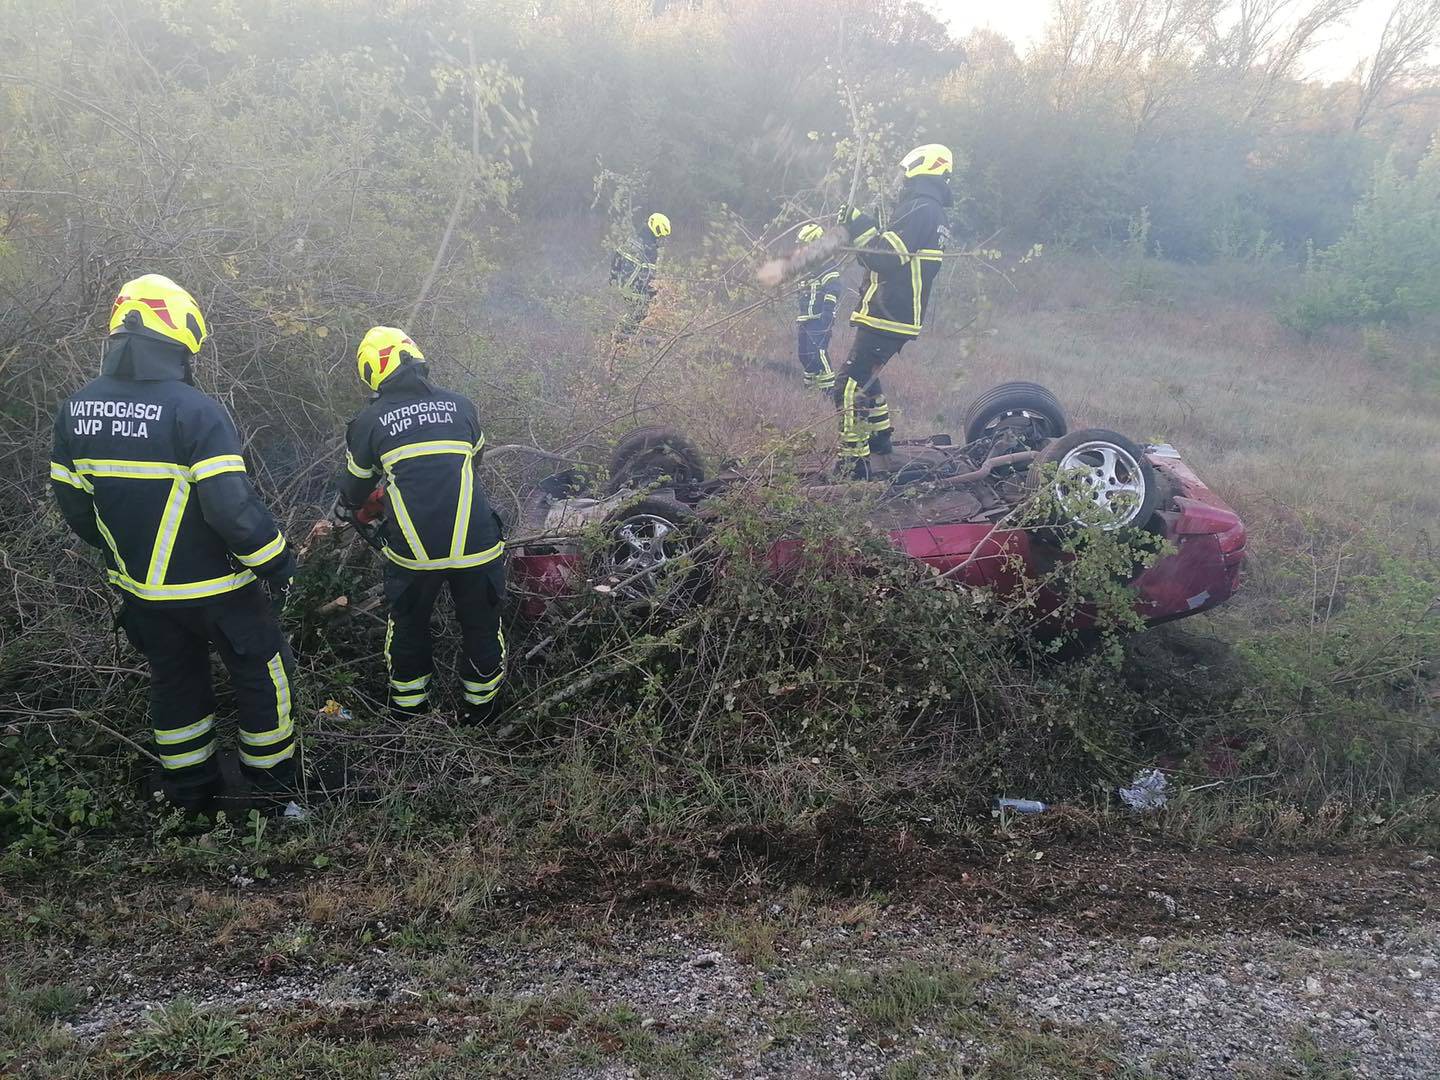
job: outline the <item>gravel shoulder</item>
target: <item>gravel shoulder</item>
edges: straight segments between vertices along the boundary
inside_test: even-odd
[[[538,910],[402,911],[391,894],[345,880],[146,891],[88,902],[88,921],[63,933],[42,900],[6,897],[6,907],[33,930],[5,962],[11,1035],[29,1035],[0,1054],[0,1074],[22,1076],[196,1074],[197,1054],[228,1075],[884,1077],[931,1076],[1428,1077],[1440,1075],[1440,914],[1432,907],[1438,861],[1413,850],[1304,856],[1139,854],[1132,860],[1091,856],[969,868],[914,892],[793,886],[730,895],[722,902],[571,903]],[[45,1014],[31,1000],[49,986],[62,1003]],[[36,1020],[25,1033],[14,1019],[27,1009]]]

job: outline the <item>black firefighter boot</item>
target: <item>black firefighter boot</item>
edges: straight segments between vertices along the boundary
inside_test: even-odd
[[[488,702],[478,705],[466,704],[460,718],[460,723],[464,726],[471,727],[488,726],[492,723],[499,711],[496,700],[492,699]]]
[[[187,814],[208,814],[216,810],[216,801],[223,788],[218,763],[212,758],[203,768],[172,771],[160,768],[150,770],[141,779],[139,795],[145,802],[162,801],[166,805]]]

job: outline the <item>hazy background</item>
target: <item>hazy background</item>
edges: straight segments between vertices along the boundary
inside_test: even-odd
[[[1323,80],[1339,80],[1353,75],[1356,67],[1372,53],[1394,8],[1388,0],[1361,0],[1346,20],[1320,37],[1302,70],[1308,76]],[[1041,43],[1054,13],[1054,0],[1012,0],[1008,2],[968,3],[963,0],[930,0],[929,5],[957,36],[962,36],[977,28],[991,29],[1007,37],[1023,49]],[[1429,54],[1432,63],[1437,57],[1433,48]]]

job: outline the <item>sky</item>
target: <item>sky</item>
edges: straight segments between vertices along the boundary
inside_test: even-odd
[[[1053,0],[928,0],[928,6],[949,23],[952,32],[961,35],[976,27],[990,27],[1016,42],[1022,49],[1040,36],[1053,6]],[[1333,31],[1305,57],[1305,70],[1311,77],[1337,81],[1350,76],[1359,60],[1373,50],[1393,4],[1393,0],[1361,0],[1347,27]]]

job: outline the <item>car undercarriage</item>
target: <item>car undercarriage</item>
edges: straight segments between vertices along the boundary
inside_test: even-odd
[[[978,397],[964,416],[964,442],[957,444],[947,434],[895,443],[894,452],[877,460],[867,481],[839,481],[829,469],[803,470],[798,479],[808,499],[853,503],[866,522],[887,534],[895,548],[968,586],[1004,588],[1052,563],[1065,535],[1080,531],[1143,530],[1163,541],[1160,555],[1131,579],[1138,613],[1151,624],[1195,614],[1226,600],[1238,586],[1245,545],[1245,530],[1238,516],[1201,481],[1168,444],[1140,446],[1119,433],[1100,428],[1072,429],[1055,395],[1034,383],[1005,383]],[[543,480],[527,498],[512,550],[512,584],[522,595],[521,611],[535,616],[557,597],[591,587],[643,595],[688,554],[705,519],[716,514],[716,497],[747,483],[764,482],[759,469],[734,462],[711,474],[699,448],[679,430],[656,426],[627,434],[611,457],[608,481],[599,490],[580,472],[561,473]],[[784,562],[783,542],[770,555],[772,562]]]

